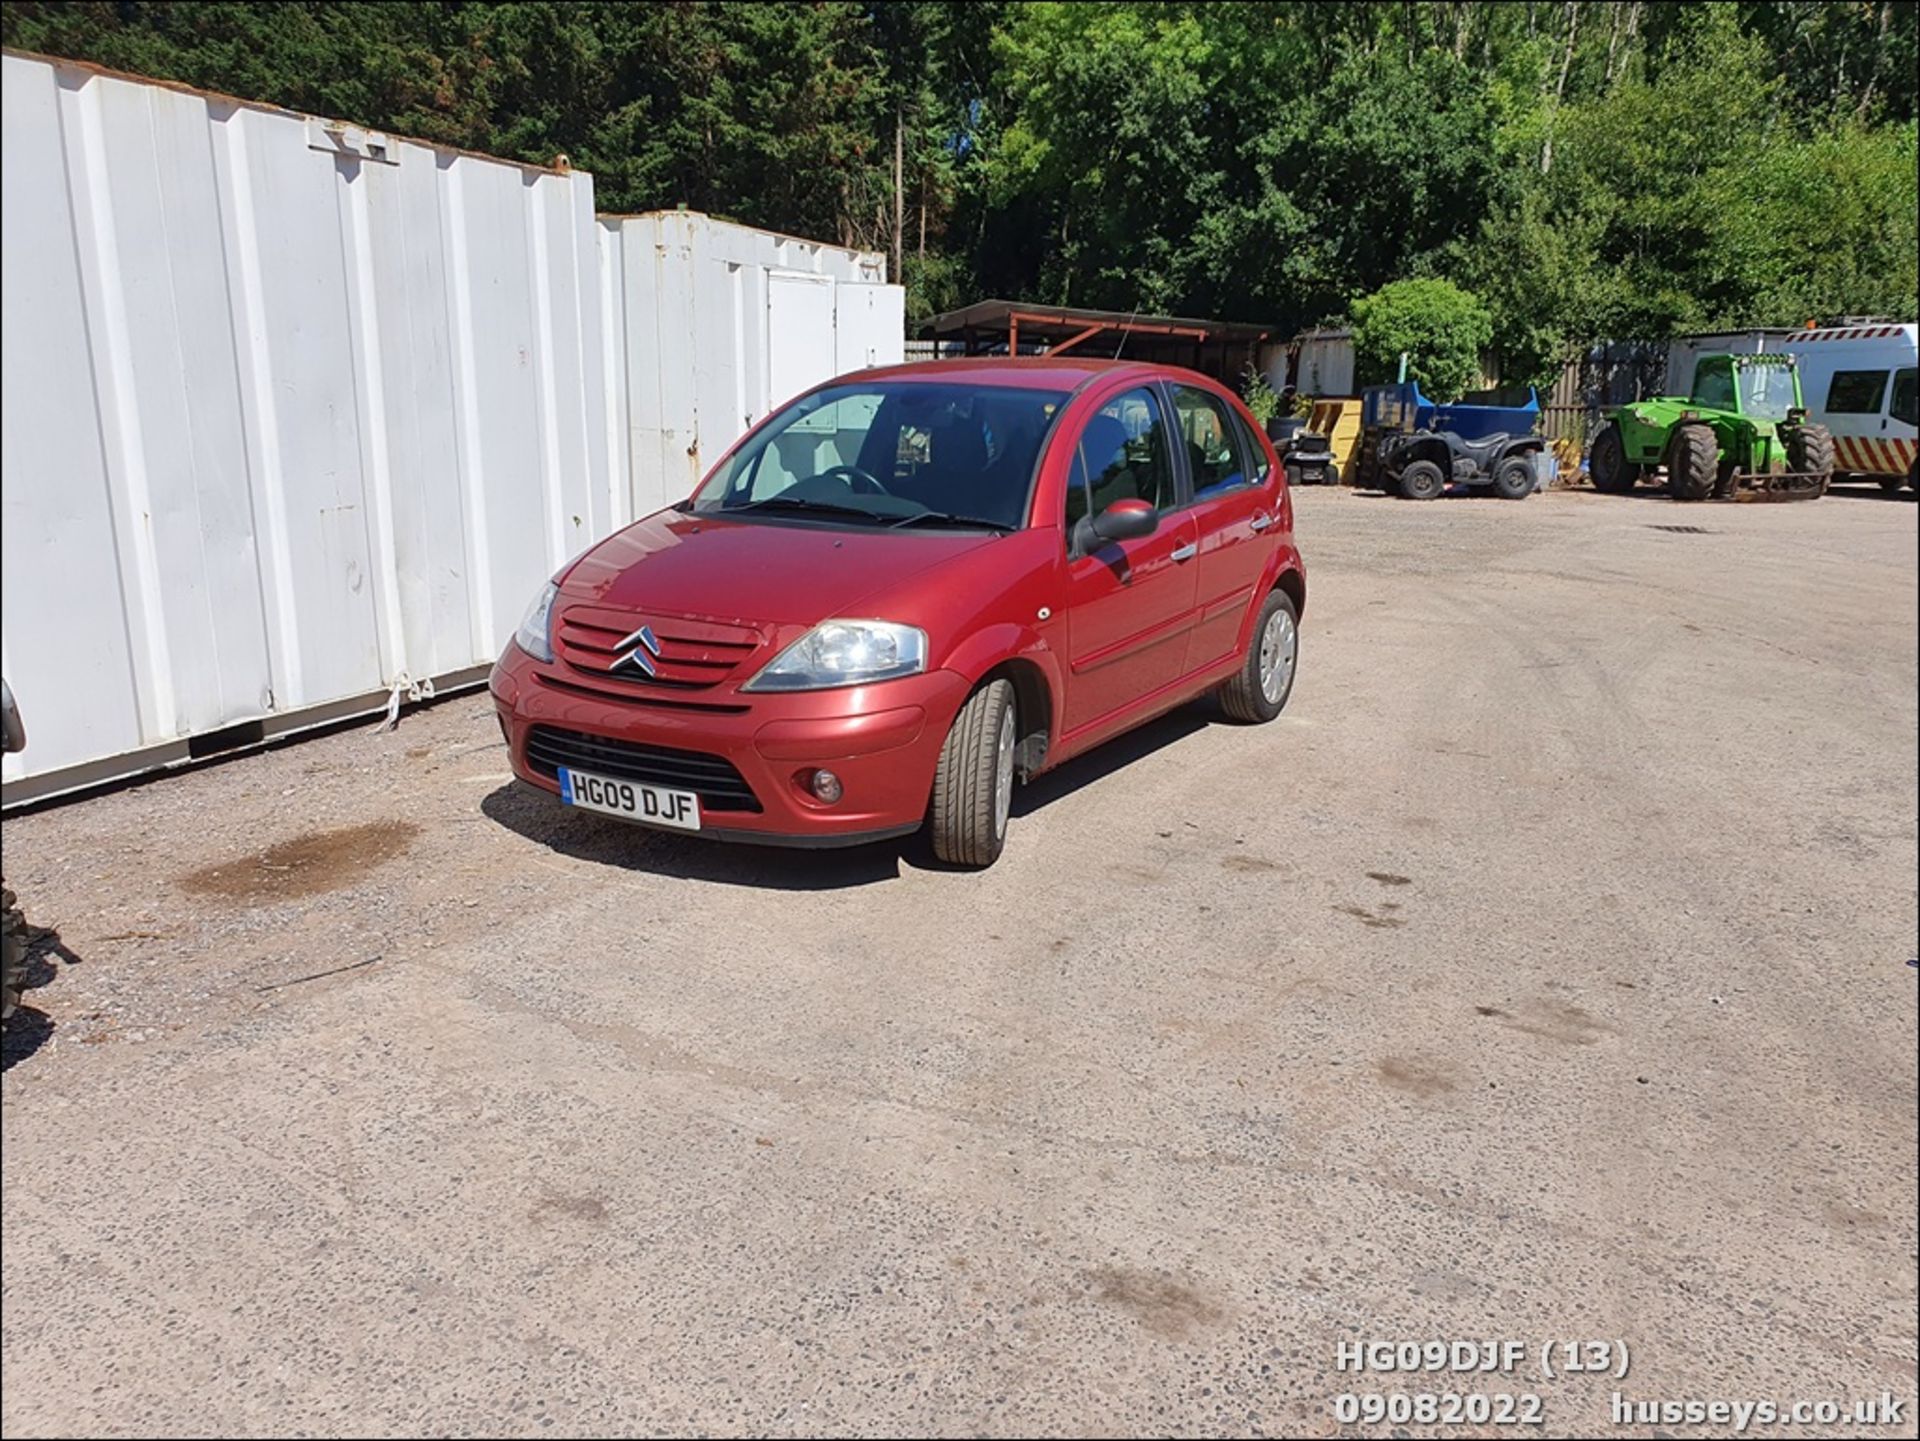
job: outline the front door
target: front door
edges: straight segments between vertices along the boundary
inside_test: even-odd
[[[1264,534],[1273,523],[1277,491],[1267,475],[1264,451],[1248,452],[1251,442],[1222,398],[1198,387],[1175,384],[1171,389],[1178,424],[1175,436],[1185,444],[1197,539],[1197,590],[1187,670],[1196,670],[1227,657],[1235,650],[1253,595],[1272,549]]]
[[[1113,398],[1085,422],[1077,439],[1065,505],[1066,543],[1072,548],[1077,521],[1123,499],[1140,498],[1154,505],[1161,521],[1154,534],[1125,542],[1091,542],[1069,554],[1067,583],[1069,674],[1062,710],[1062,740],[1114,719],[1184,674],[1191,614],[1196,594],[1196,530],[1191,512],[1181,508],[1171,447],[1174,433],[1154,388],[1142,385]]]

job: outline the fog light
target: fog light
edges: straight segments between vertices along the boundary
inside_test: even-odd
[[[824,803],[831,804],[838,802],[843,794],[843,786],[839,777],[828,769],[820,769],[813,772],[811,780],[811,788],[815,796]]]

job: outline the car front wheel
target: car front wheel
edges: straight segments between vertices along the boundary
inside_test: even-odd
[[[1252,642],[1240,669],[1219,691],[1222,708],[1231,719],[1245,723],[1263,723],[1276,717],[1288,701],[1297,665],[1299,644],[1297,611],[1289,595],[1277,588],[1267,595],[1255,623]]]
[[[1013,686],[1007,680],[996,680],[973,692],[956,716],[940,754],[933,786],[930,819],[930,839],[935,856],[947,864],[982,869],[997,860],[1003,849],[1009,820],[1017,734],[1017,720]]]

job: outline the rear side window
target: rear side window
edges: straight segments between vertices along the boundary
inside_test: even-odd
[[[1891,399],[1889,408],[1892,417],[1909,425],[1920,424],[1916,406],[1916,367],[1907,367],[1894,373]]]
[[[1264,485],[1269,477],[1271,469],[1265,448],[1258,437],[1248,428],[1245,422],[1235,415],[1234,423],[1254,485]]]
[[[1229,412],[1216,396],[1189,386],[1174,387],[1174,403],[1187,452],[1195,501],[1205,500],[1247,483],[1248,479],[1236,433]]]
[[[1836,371],[1830,383],[1825,409],[1828,414],[1856,414],[1879,415],[1889,373],[1878,370]]]

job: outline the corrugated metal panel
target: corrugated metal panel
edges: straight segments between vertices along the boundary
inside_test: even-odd
[[[12,53],[4,58],[4,404],[4,665],[30,723],[30,750],[5,759],[9,783],[170,745],[217,728],[335,704],[413,678],[444,676],[490,661],[540,581],[625,512],[628,490],[610,452],[603,279],[590,177],[521,167]],[[9,784],[9,801],[45,788]]]
[[[774,407],[833,375],[904,358],[904,290],[886,282],[883,257],[757,230],[691,212],[675,211],[601,220],[606,313],[621,335],[618,373],[610,372],[610,413],[624,409],[626,444],[617,462],[624,472],[626,518],[644,515],[686,495],[702,475],[744,431]]]

